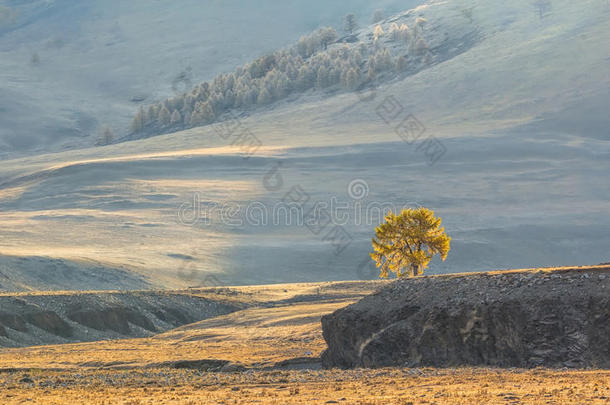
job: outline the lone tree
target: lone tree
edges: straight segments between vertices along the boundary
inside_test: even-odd
[[[436,254],[440,255],[441,259],[445,260],[450,249],[450,242],[451,238],[447,236],[441,224],[441,219],[435,217],[432,210],[425,208],[403,209],[398,215],[390,211],[385,217],[385,222],[375,229],[376,237],[372,239],[374,253],[369,254],[380,269],[380,278],[387,278],[390,271],[396,274],[398,278],[406,276],[411,277],[423,274],[423,270],[427,267],[432,257]]]
[[[351,35],[357,30],[358,26],[355,15],[352,13],[345,15],[344,20],[343,29],[346,34]]]

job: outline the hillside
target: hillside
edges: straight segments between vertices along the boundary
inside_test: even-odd
[[[97,0],[82,2],[67,0],[5,0],[0,3],[0,144],[0,158],[94,146],[100,139],[104,128],[109,127],[119,136],[125,134],[138,107],[185,90],[192,84],[211,79],[217,74],[233,70],[236,66],[295,41],[302,35],[324,25],[340,26],[342,17],[349,12],[356,12],[359,21],[367,23],[376,7],[391,13],[416,5],[417,1],[382,0],[374,4],[363,0],[344,2],[311,1],[299,0],[289,3],[266,0],[255,3],[244,0],[216,2],[157,0],[152,8],[148,0]]]
[[[553,11],[542,19],[529,2],[472,2],[472,22],[463,12],[463,2],[434,2],[417,10],[427,21],[431,39],[475,25],[482,39],[465,52],[408,76],[396,78],[360,93],[320,94],[316,91],[272,103],[232,122],[256,136],[261,145],[251,155],[227,136],[227,127],[220,123],[121,144],[0,161],[0,254],[13,257],[42,257],[76,263],[84,259],[106,269],[126,269],[152,285],[174,288],[212,284],[237,285],[263,283],[371,279],[378,277],[367,255],[374,226],[380,221],[380,211],[392,207],[426,205],[440,215],[453,243],[447,263],[431,262],[431,274],[505,268],[608,263],[609,230],[607,175],[610,149],[605,111],[610,87],[607,41],[610,9],[598,2],[553,1]],[[281,219],[275,223],[269,219],[275,206],[296,190],[308,198],[307,210],[317,201],[349,207],[334,213],[345,233],[338,235]],[[412,114],[424,131],[418,141],[403,141],[395,128]],[[244,217],[251,203],[261,203],[268,215],[266,223]],[[440,156],[428,147],[441,143]],[[18,265],[1,271],[20,273]]]
[[[63,368],[136,365],[150,367],[156,364],[198,360],[205,358],[221,362],[239,362],[249,365],[264,360],[264,366],[290,359],[290,352],[277,353],[274,342],[288,347],[291,339],[297,339],[294,328],[299,328],[301,336],[298,340],[312,346],[307,350],[290,347],[293,357],[302,357],[305,351],[321,351],[323,343],[319,331],[320,316],[355,301],[388,283],[381,281],[371,282],[348,282],[289,284],[236,287],[213,287],[172,291],[110,291],[94,292],[73,291],[0,294],[0,347],[32,348],[1,351],[0,357],[7,356],[0,363],[0,371],[9,366],[11,355],[24,355],[20,368],[26,366],[47,368],[42,364],[56,360],[40,355],[40,345],[56,345],[57,355],[63,356],[75,347],[71,344],[82,342],[83,357],[77,356],[63,363]],[[130,346],[133,356],[115,349]],[[309,354],[309,362],[319,363],[319,359]],[[169,348],[179,345],[179,354]],[[207,345],[211,339],[221,345]],[[109,355],[116,361],[111,365]]]
[[[356,25],[340,35],[331,27],[324,27],[301,37],[297,43],[289,47],[269,53],[228,73],[220,74],[211,81],[198,84],[190,91],[140,109],[134,118],[128,139],[141,138],[233,119],[256,111],[277,101],[288,100],[294,101],[304,94],[316,94],[323,97],[344,92],[367,92],[386,82],[414,75],[421,71],[451,59],[475,46],[483,38],[479,28],[470,17],[469,23],[454,24],[447,14],[434,16],[435,20],[431,23],[423,16],[428,14],[425,5],[360,28]]]
[[[133,291],[124,293],[113,292],[91,293],[79,293],[69,292],[41,294],[0,295],[0,347],[21,347],[45,344],[55,344],[150,336],[179,326],[243,309],[244,303],[223,299],[221,293],[211,299],[187,292],[140,292]]]

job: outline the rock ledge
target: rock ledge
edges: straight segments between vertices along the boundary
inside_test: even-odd
[[[329,347],[322,356],[323,366],[340,368],[399,366],[403,367],[430,366],[442,367],[465,365],[481,365],[505,367],[579,367],[610,368],[610,265],[584,268],[481,273],[425,277],[398,281],[356,303],[322,318],[323,335]]]

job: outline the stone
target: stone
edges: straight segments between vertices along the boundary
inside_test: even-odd
[[[531,279],[538,282],[515,286],[514,279],[522,277],[521,273],[508,273],[500,276],[490,273],[427,277],[400,280],[378,292],[322,318],[323,334],[328,346],[322,357],[323,366],[344,368],[400,366],[419,367],[425,366],[444,367],[468,365],[506,367],[533,367],[610,368],[610,298],[607,292],[610,281],[607,277],[600,279],[597,270],[577,271],[572,270],[554,274],[562,277],[548,277],[548,273],[531,273]],[[483,290],[489,300],[482,300],[480,294]]]

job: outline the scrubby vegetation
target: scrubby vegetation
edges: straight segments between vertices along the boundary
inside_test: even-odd
[[[312,90],[325,91],[351,91],[392,78],[412,68],[417,69],[432,61],[428,43],[424,37],[425,19],[417,18],[411,28],[404,24],[391,23],[385,32],[382,25],[376,25],[372,34],[360,35],[361,39],[353,33],[358,27],[352,14],[346,17],[344,29],[348,35],[339,39],[336,30],[330,27],[322,28],[301,38],[294,46],[265,55],[227,74],[220,74],[210,82],[201,83],[189,92],[146,107],[141,107],[134,118],[131,128],[131,134],[151,135],[165,133],[208,124],[221,120],[224,114],[232,110],[248,110],[267,105],[292,95]]]

